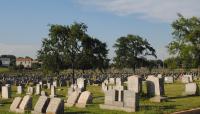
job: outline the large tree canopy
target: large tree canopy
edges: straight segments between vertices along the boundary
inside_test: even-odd
[[[68,26],[58,25],[51,25],[49,31],[49,38],[45,38],[42,42],[42,47],[38,52],[38,59],[40,59],[43,63],[43,67],[48,70],[59,73],[60,69],[68,68],[72,68],[73,70],[73,75],[74,73],[74,69],[83,69],[83,70],[87,69],[96,68],[103,69],[107,67],[108,65],[109,60],[107,59],[108,49],[107,51],[107,46],[106,44],[101,42],[100,40],[93,38],[86,33],[87,31],[87,26],[83,23],[72,23],[74,24]]]
[[[155,50],[148,42],[148,41],[143,39],[142,37],[134,35],[128,35],[125,37],[121,37],[118,39],[117,40],[114,46],[115,49],[116,47],[115,54],[116,52],[116,57],[114,57],[114,62],[116,67],[121,68],[132,68],[135,72],[136,65],[138,65],[143,62],[141,61],[147,60],[144,58],[148,56],[152,56],[156,57]]]
[[[173,31],[172,36],[173,34],[174,40],[168,45],[168,49],[170,53],[170,54],[177,55],[181,60],[182,66],[186,68],[190,67],[198,67],[196,66],[200,65],[200,19],[196,17],[188,18],[186,18],[179,14],[179,18],[175,21],[172,24]]]

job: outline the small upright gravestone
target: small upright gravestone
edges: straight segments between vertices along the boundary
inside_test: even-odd
[[[189,83],[193,82],[193,78],[192,75],[183,75],[181,79],[182,83]]]
[[[2,86],[2,99],[6,99],[11,98],[11,91],[10,86]]]
[[[142,80],[139,76],[135,75],[128,77],[128,90],[135,91],[137,93],[143,92],[142,91]]]
[[[56,92],[55,87],[54,85],[51,85],[51,93],[50,97],[52,98],[56,96]]]
[[[109,78],[109,84],[115,84],[115,78]]]
[[[189,83],[185,84],[185,92],[182,94],[187,95],[198,95],[199,93],[199,89],[197,84],[195,83]]]
[[[27,91],[27,95],[32,95],[34,92],[34,88],[32,87],[28,87]]]
[[[38,84],[36,86],[36,93],[34,94],[39,95],[41,94],[41,86],[42,85]]]
[[[23,92],[23,90],[22,86],[17,86],[17,94],[22,94]]]
[[[168,76],[164,77],[164,80],[166,84],[169,84],[174,83],[174,77],[172,76]]]
[[[86,90],[86,80],[83,78],[78,78],[77,80],[77,84],[78,88],[82,89],[80,90],[82,91]]]
[[[62,99],[58,98],[53,98],[51,99],[46,111],[46,114],[64,114],[64,101]]]

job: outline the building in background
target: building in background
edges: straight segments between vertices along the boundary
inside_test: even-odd
[[[23,65],[25,69],[26,68],[32,68],[33,60],[32,58],[28,57],[22,58],[24,57],[20,57],[16,59],[16,66],[18,66]]]
[[[1,66],[6,67],[8,67],[14,63],[15,63],[16,59],[17,58],[13,55],[2,55],[0,56]]]

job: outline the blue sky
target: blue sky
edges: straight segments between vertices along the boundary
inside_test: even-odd
[[[58,24],[67,25],[73,23],[74,21],[79,22],[83,22],[88,25],[88,33],[104,42],[106,42],[110,51],[109,52],[109,56],[110,58],[114,56],[114,50],[112,47],[118,37],[123,36],[128,34],[132,34],[139,35],[148,40],[153,46],[156,50],[159,59],[164,59],[169,56],[167,52],[166,45],[172,40],[171,31],[172,33],[171,25],[170,27],[171,22],[177,18],[176,14],[179,12],[180,13],[187,17],[196,16],[200,16],[200,6],[199,8],[200,0],[0,0],[0,54],[13,54],[17,56],[30,56],[36,59],[37,50],[39,50],[41,46],[41,42],[43,38],[48,37],[48,24]]]

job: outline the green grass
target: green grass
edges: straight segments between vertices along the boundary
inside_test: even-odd
[[[178,83],[170,84],[165,84],[165,93],[166,95],[169,99],[169,101],[160,103],[154,103],[150,102],[148,98],[141,97],[140,102],[140,111],[139,111],[133,114],[168,114],[177,111],[183,110],[200,107],[200,96],[191,96],[185,97],[187,96],[181,96],[184,91],[184,84],[177,82]],[[122,111],[104,110],[99,108],[99,104],[103,104],[104,100],[104,95],[101,91],[101,87],[99,86],[90,86],[87,88],[93,95],[93,103],[88,105],[87,108],[81,109],[83,108],[75,108],[77,107],[69,108],[65,108],[65,113],[68,114],[131,114]],[[0,102],[4,105],[0,107],[0,114],[15,114],[8,111],[11,103],[14,97],[19,96],[21,96],[14,93],[16,93],[16,88],[14,85],[12,88],[12,99],[6,100],[2,100],[1,98]],[[57,92],[58,96],[65,100],[68,98],[66,98],[67,92],[67,87],[59,87],[59,91],[58,89]],[[33,98],[33,106],[34,106],[38,98],[39,97],[34,95]],[[145,95],[146,92],[144,91],[146,91],[145,86],[143,90]],[[49,93],[50,93],[50,91],[46,89],[44,90]],[[25,94],[21,95],[22,96]]]
[[[0,67],[0,73],[7,72],[10,70],[8,68]]]

